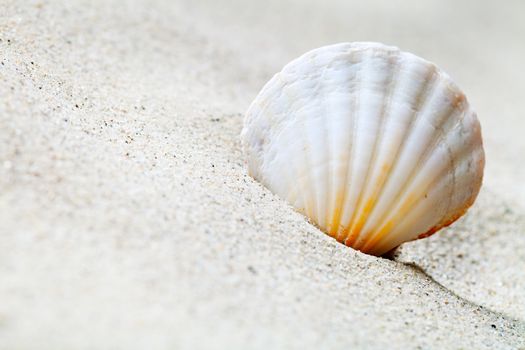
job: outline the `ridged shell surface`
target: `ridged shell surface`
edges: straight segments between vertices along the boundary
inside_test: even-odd
[[[480,125],[464,95],[448,75],[428,61],[395,48],[376,43],[344,43],[314,49],[288,64],[268,82],[249,107],[241,137],[250,175],[288,202],[322,230],[342,243],[369,254],[382,255],[404,242],[427,236],[458,219],[475,200],[482,182],[484,159]]]

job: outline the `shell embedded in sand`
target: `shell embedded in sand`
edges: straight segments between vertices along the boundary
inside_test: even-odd
[[[446,74],[430,62],[395,48],[376,43],[343,43],[315,49],[289,63],[266,84],[249,108],[241,136],[250,174],[305,215],[323,231],[345,244],[369,254],[382,255],[404,242],[428,236],[459,218],[473,203],[481,186],[484,164],[484,154],[479,123],[464,95]]]

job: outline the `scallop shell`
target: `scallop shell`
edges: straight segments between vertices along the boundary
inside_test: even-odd
[[[241,137],[250,175],[305,215],[319,228],[342,243],[369,254],[382,255],[404,242],[428,236],[462,216],[475,200],[482,182],[484,159],[480,125],[465,96],[447,74],[428,61],[396,48],[377,43],[343,43],[315,49],[289,63],[266,84],[251,105],[246,115]]]

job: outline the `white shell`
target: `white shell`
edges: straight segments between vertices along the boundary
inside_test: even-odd
[[[325,232],[339,241],[369,254],[382,255],[402,243],[429,235],[459,218],[475,200],[482,182],[484,158],[480,126],[464,95],[445,73],[428,61],[395,48],[376,43],[343,43],[315,49],[289,63],[266,84],[248,109],[241,137],[250,175],[291,204]]]

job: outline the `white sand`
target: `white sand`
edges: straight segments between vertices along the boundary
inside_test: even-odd
[[[481,5],[477,2],[409,1],[334,2],[300,1],[198,1],[10,1],[0,0],[0,349],[15,349],[507,349],[525,349],[525,167],[524,70],[519,69],[525,59],[523,14],[525,6],[519,1]],[[475,207],[458,224],[428,239],[403,245],[394,261],[363,255],[339,244],[309,225],[305,219],[246,175],[238,140],[243,113],[264,82],[289,60],[312,48],[337,41],[373,40],[399,46],[438,63],[457,80],[480,115],[486,142],[487,162],[485,186]]]

